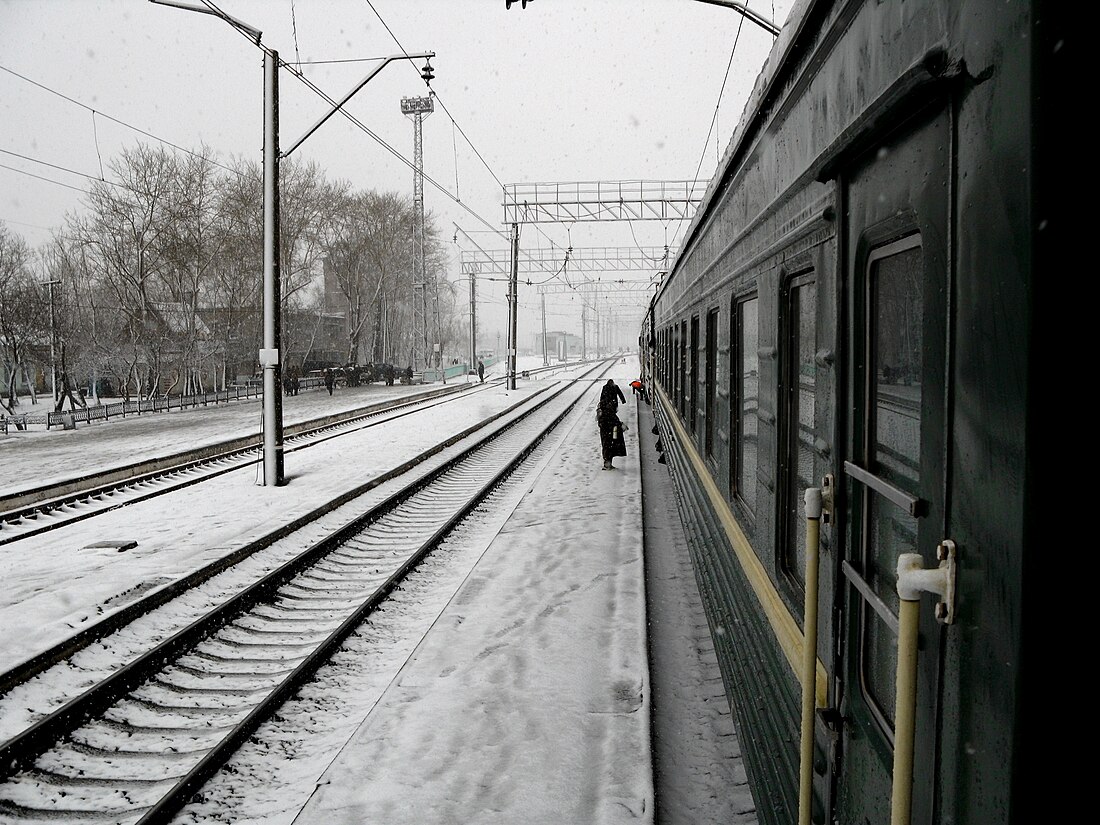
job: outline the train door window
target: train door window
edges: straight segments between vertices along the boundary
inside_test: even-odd
[[[699,410],[698,398],[699,394],[699,356],[700,322],[699,315],[691,317],[690,336],[690,373],[688,410],[687,414],[690,421],[690,428],[692,433],[696,433]]]
[[[784,323],[784,363],[783,434],[780,449],[783,518],[781,522],[781,562],[788,575],[802,588],[805,584],[806,538],[804,526],[803,499],[805,490],[816,485],[814,442],[817,430],[816,388],[817,302],[816,287],[813,272],[799,274],[788,281],[783,295]]]
[[[897,557],[917,547],[917,519],[888,495],[895,489],[916,501],[920,483],[922,339],[922,258],[918,235],[875,250],[868,260],[866,290],[866,400],[863,425],[864,468],[887,486],[868,484],[863,487],[865,521],[860,539],[866,581],[895,616],[899,608],[896,586]],[[862,655],[863,685],[886,723],[892,727],[895,709],[894,675],[897,667],[896,641],[893,631],[871,611],[864,611]]]
[[[705,388],[705,450],[708,457],[713,455],[715,432],[715,421],[717,382],[717,345],[719,313],[717,307],[707,313],[706,334],[706,346],[705,367],[706,371]]]
[[[757,453],[758,446],[759,313],[757,296],[735,299],[733,310],[735,355],[733,362],[732,384],[736,401],[731,407],[735,421],[732,429],[736,437],[731,441],[733,493],[751,512],[755,512],[756,502]]]

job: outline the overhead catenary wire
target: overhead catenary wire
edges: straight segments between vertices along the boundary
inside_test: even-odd
[[[495,181],[501,187],[502,195],[506,190],[506,186],[491,167],[451,113],[443,99],[433,90],[433,95],[459,133],[463,135],[464,139]],[[405,56],[409,57],[408,52],[376,8],[371,0],[364,0]],[[536,223],[531,223],[535,230],[549,241],[552,246],[558,246]]]
[[[714,131],[720,107],[738,44],[745,17],[739,15],[733,46],[720,89],[714,112],[697,166],[692,180],[698,180],[700,170],[707,151],[711,135]],[[675,244],[683,224],[684,216],[680,216],[673,238],[673,244]]]
[[[292,76],[328,103],[347,120],[357,127],[408,167],[422,175],[423,179],[474,217],[496,235],[510,242],[510,238],[506,233],[494,226],[479,213],[450,192],[444,186],[422,170],[418,170],[414,163],[349,112],[333,98],[300,71],[287,62],[280,60],[281,65],[285,66]],[[484,160],[452,116],[436,92],[432,90],[433,95],[489,171],[496,181],[503,187],[500,180]],[[406,57],[411,60],[408,52],[394,34],[370,0],[365,0]],[[232,26],[236,31],[253,45],[270,54],[272,50],[260,43],[247,33],[236,26]],[[211,0],[202,0],[203,4],[216,14],[229,21],[230,17]],[[536,230],[546,238],[554,248],[560,247],[535,224],[532,224]]]
[[[194,157],[203,157],[202,155],[159,136],[100,111],[69,96],[0,64],[1,70],[50,93],[115,123]],[[241,171],[217,162],[205,157],[204,159],[223,169],[239,176],[244,176]]]
[[[301,65],[301,59],[300,55],[297,30],[295,8],[294,0],[291,0],[291,10],[292,32],[295,49],[295,54],[299,65]]]
[[[39,159],[4,149],[0,149],[0,153],[5,154],[55,169],[73,174],[93,180],[109,184],[123,188],[126,188],[124,184],[114,182],[98,176],[85,173],[66,167],[55,164]]]
[[[48,178],[14,167],[4,164],[0,164],[0,168],[7,169],[42,181],[47,182],[89,195],[92,194],[88,190]]]

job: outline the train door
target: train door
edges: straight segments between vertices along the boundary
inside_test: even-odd
[[[846,388],[849,416],[841,481],[846,515],[841,524],[840,631],[837,696],[843,721],[837,770],[836,821],[858,825],[883,825],[890,822],[895,730],[899,600],[896,588],[898,555],[921,553],[925,567],[937,567],[937,546],[944,537],[948,468],[946,464],[950,287],[949,246],[951,120],[946,110],[923,115],[914,126],[886,138],[843,174],[841,191],[845,204]],[[938,710],[943,632],[928,601],[921,610],[916,691],[911,818],[913,825],[933,823]]]

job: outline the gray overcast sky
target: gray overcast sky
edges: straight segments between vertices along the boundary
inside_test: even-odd
[[[436,215],[449,242],[456,223],[486,249],[505,249],[508,244],[475,215],[504,232],[499,183],[616,180],[682,180],[710,178],[738,120],[773,41],[769,34],[732,11],[690,0],[536,0],[506,10],[504,0],[215,0],[218,8],[263,31],[263,42],[288,62],[372,58],[406,52],[435,51],[433,90],[486,163],[482,162],[440,106],[424,122],[424,171],[451,194],[425,183],[426,208]],[[82,193],[5,167],[77,187],[87,187],[87,179],[10,153],[94,176],[124,147],[152,140],[15,76],[12,71],[102,113],[189,149],[204,142],[225,158],[241,156],[260,161],[262,148],[262,53],[217,17],[150,4],[147,0],[0,0],[0,219],[34,246],[46,241],[68,211],[80,211]],[[294,154],[319,163],[331,179],[347,179],[357,188],[412,192],[412,170],[366,134],[338,115],[330,120]],[[412,122],[400,113],[400,97],[426,95],[417,62],[393,62],[355,96],[348,110],[411,162]],[[521,229],[522,246],[660,246],[674,242],[687,223],[639,222],[526,226]],[[285,71],[281,74],[281,145],[287,149],[329,106]],[[305,75],[338,100],[371,70],[371,62],[304,65]],[[505,284],[481,283],[483,346],[492,347],[504,326]],[[579,332],[579,301],[548,297],[548,328]],[[521,287],[520,344],[539,323],[537,290]],[[793,0],[751,0],[750,7],[781,25]],[[459,279],[461,250],[475,247],[459,232],[447,278]],[[732,51],[733,62],[718,112],[716,132],[705,142]]]

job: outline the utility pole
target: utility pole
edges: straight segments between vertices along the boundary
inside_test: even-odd
[[[599,298],[599,284],[597,280],[595,287],[594,309],[596,318],[595,331],[595,343],[596,359],[600,359],[601,348]]]
[[[263,402],[263,452],[264,486],[282,486],[285,482],[283,471],[283,435],[281,381],[281,280],[279,264],[280,223],[279,200],[279,161],[293,152],[389,63],[396,60],[424,57],[427,61],[421,73],[426,83],[434,77],[429,61],[434,52],[393,55],[387,57],[284,152],[279,151],[278,74],[280,63],[277,51],[261,45],[262,32],[209,4],[200,6],[178,0],[149,0],[153,3],[219,17],[247,36],[264,51],[264,142],[263,165],[264,209],[264,327],[263,346],[259,351],[259,362],[264,371]]]
[[[401,102],[401,112],[413,120],[414,135],[414,337],[424,353],[424,366],[428,367],[431,357],[428,336],[428,297],[429,293],[425,263],[424,240],[425,232],[424,215],[422,119],[434,111],[434,98],[430,95],[426,97],[402,97]],[[414,347],[414,369],[418,369]]]
[[[549,363],[547,353],[547,341],[545,295],[540,293],[541,303],[542,327],[542,339],[543,361],[543,366],[547,366]]]
[[[284,484],[283,422],[281,384],[281,279],[279,255],[280,226],[278,73],[279,61],[277,50],[264,49],[265,103],[263,167],[264,191],[264,329],[263,348],[260,352],[260,362],[263,368],[263,400],[264,486],[280,486]]]
[[[50,333],[51,390],[53,402],[55,409],[58,401],[57,382],[56,347],[55,293],[54,287],[61,284],[61,280],[53,279],[42,283],[48,287],[49,299]]]
[[[471,271],[469,276],[470,282],[469,292],[470,310],[470,354],[469,369],[476,369],[477,359],[476,343],[477,335],[476,308],[476,274]]]
[[[512,390],[516,388],[517,325],[518,305],[518,268],[519,246],[519,223],[513,223],[512,254],[512,261],[509,292],[509,338],[507,371],[508,375],[507,388]]]
[[[587,337],[587,304],[584,296],[582,292],[581,314],[582,348],[581,357],[583,361],[587,361],[587,351],[586,347]]]

